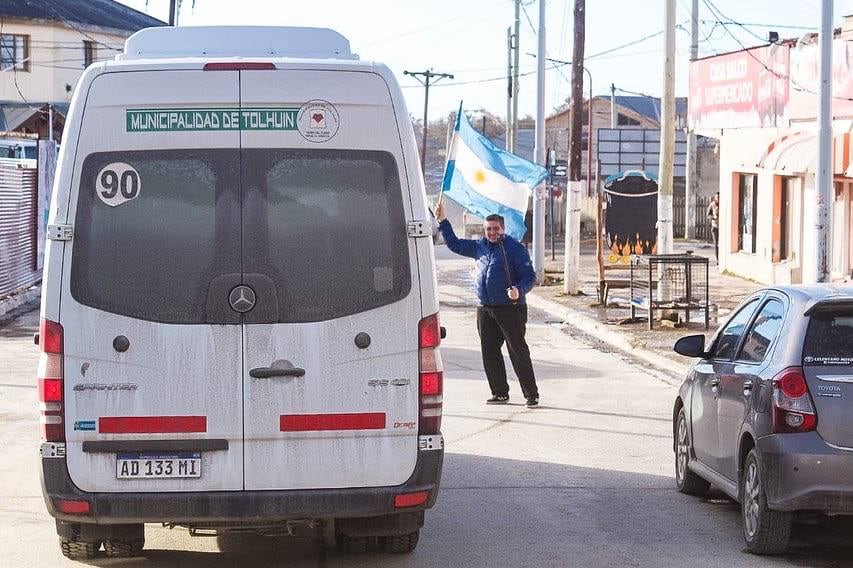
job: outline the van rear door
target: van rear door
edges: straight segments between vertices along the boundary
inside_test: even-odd
[[[133,492],[242,490],[243,484],[242,352],[240,315],[228,306],[228,289],[241,283],[240,239],[239,130],[223,124],[239,112],[238,73],[183,70],[140,71],[105,73],[95,78],[87,95],[76,152],[62,158],[75,161],[73,179],[60,181],[59,196],[70,190],[69,222],[74,224],[74,238],[65,244],[60,319],[64,332],[64,384],[68,468],[72,481],[84,491]]]
[[[241,72],[242,151],[243,255],[244,282],[256,293],[256,307],[244,314],[245,472],[246,489],[330,488],[384,486],[403,483],[414,470],[417,454],[418,387],[418,322],[422,316],[415,240],[407,238],[406,221],[412,215],[399,134],[387,84],[375,73],[285,69]]]

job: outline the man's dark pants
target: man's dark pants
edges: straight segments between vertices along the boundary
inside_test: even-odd
[[[524,303],[515,305],[481,306],[477,307],[477,325],[481,343],[482,359],[493,396],[509,396],[509,389],[501,346],[506,342],[511,361],[525,398],[538,398],[538,392],[528,346],[525,340],[525,334],[527,318],[527,307]]]

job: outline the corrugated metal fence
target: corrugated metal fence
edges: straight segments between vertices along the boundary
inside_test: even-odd
[[[696,239],[707,241],[711,241],[710,227],[706,213],[711,198],[703,196],[697,196],[694,201],[694,208],[693,213],[695,221],[696,233]],[[683,195],[673,195],[673,236],[676,238],[683,238],[685,234],[685,199]]]
[[[36,167],[26,167],[17,160],[0,160],[0,299],[21,289],[26,288],[38,282],[42,275],[37,266],[38,232],[37,216],[38,208],[38,176]]]

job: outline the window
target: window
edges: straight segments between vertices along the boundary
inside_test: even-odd
[[[243,153],[242,180],[244,243],[244,272],[265,274],[274,281],[279,305],[279,321],[283,323],[321,321],[338,318],[383,306],[404,298],[412,288],[404,210],[397,165],[392,155],[384,152],[347,150],[245,149]]]
[[[240,219],[239,154],[238,150],[204,149],[97,153],[89,155],[84,162],[77,205],[71,271],[71,294],[81,304],[110,312],[150,321],[193,324],[207,322],[208,292],[215,277],[228,274],[240,275]],[[138,196],[117,206],[108,206],[96,193],[96,183],[107,166],[115,163],[129,164],[137,171],[140,185]]]
[[[742,348],[738,357],[738,361],[757,363],[763,362],[783,322],[784,312],[784,307],[781,301],[771,299],[766,303],[757,316],[750,330],[747,335]]]
[[[853,308],[847,307],[828,307],[818,309],[811,315],[803,348],[803,365],[853,365]]]
[[[739,179],[736,203],[737,203],[738,251],[756,253],[757,205],[757,176],[750,174],[738,174]]]
[[[87,67],[93,63],[96,59],[96,51],[97,49],[95,44],[93,41],[85,40],[83,42],[84,63],[84,67]]]
[[[713,359],[731,360],[735,354],[738,345],[748,323],[758,305],[758,300],[757,298],[750,301],[739,310],[727,323],[719,335],[715,345]]]
[[[29,62],[29,36],[24,35],[4,34],[0,36],[0,69],[4,70],[9,69],[13,69],[25,71],[29,71],[30,67]]]
[[[639,126],[640,122],[628,116],[619,113],[617,117],[617,126]]]
[[[792,205],[793,185],[794,179],[786,177],[782,181],[781,193],[780,198],[781,203],[780,222],[780,243],[779,248],[780,260],[789,259],[791,234],[790,227],[790,214]]]

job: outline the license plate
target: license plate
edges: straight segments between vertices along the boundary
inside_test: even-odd
[[[117,454],[116,465],[116,479],[150,479],[173,478],[197,478],[201,476],[201,452],[182,452],[164,454],[156,453]]]

